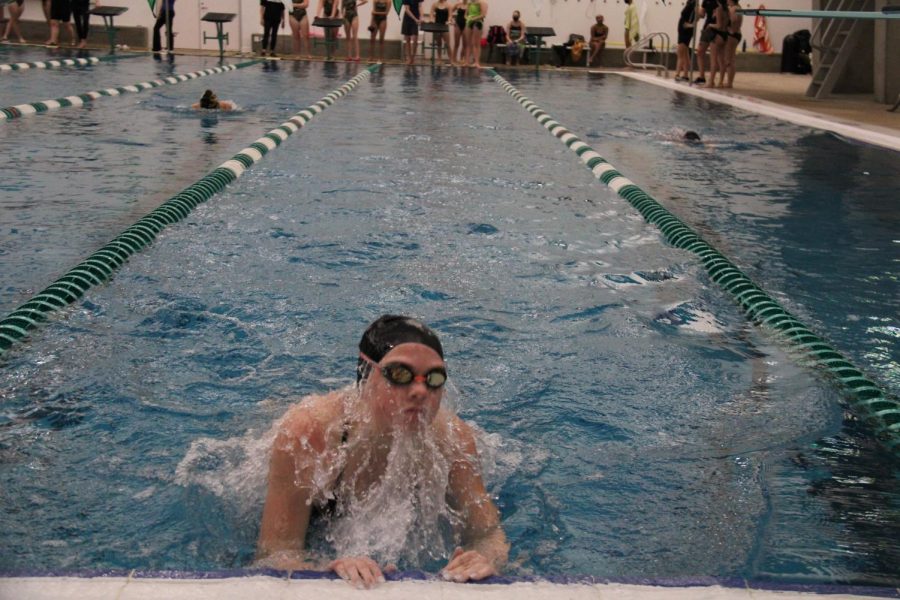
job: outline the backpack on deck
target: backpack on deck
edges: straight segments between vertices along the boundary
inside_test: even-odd
[[[502,26],[494,25],[490,27],[487,36],[487,43],[493,45],[499,44],[506,43],[506,31]]]

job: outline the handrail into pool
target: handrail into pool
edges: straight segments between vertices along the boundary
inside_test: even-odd
[[[488,73],[498,83],[550,132],[578,155],[594,175],[640,212],[647,222],[657,226],[668,243],[697,255],[713,280],[731,295],[752,322],[771,327],[815,365],[822,368],[837,380],[848,393],[850,408],[873,428],[877,438],[895,457],[900,458],[900,401],[888,395],[836,350],[815,334],[784,308],[721,253],[634,183],[626,178],[589,146],[565,128],[493,70],[489,68]]]
[[[44,61],[0,64],[0,73],[15,71],[23,71],[31,69],[46,69],[67,67],[92,65],[100,63],[102,61],[110,61],[124,58],[139,57],[143,54],[127,54],[125,55],[109,55],[101,57],[55,59]]]
[[[0,123],[29,114],[42,113],[57,108],[73,106],[81,106],[98,98],[106,96],[118,96],[127,92],[137,93],[149,89],[168,85],[172,85],[210,75],[228,72],[262,63],[262,60],[254,60],[232,65],[211,68],[180,75],[175,75],[149,82],[138,83],[133,85],[88,92],[80,95],[13,106],[0,109]]]
[[[290,119],[257,140],[199,180],[162,204],[36,295],[16,309],[0,322],[0,360],[11,346],[24,338],[53,312],[70,304],[82,296],[88,289],[105,281],[132,255],[149,245],[165,227],[186,218],[191,211],[237,179],[249,168],[313,118],[347,94],[380,67],[380,63],[372,65],[317,102],[293,115]]]

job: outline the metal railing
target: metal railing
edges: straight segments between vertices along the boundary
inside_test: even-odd
[[[661,74],[667,78],[668,76],[668,59],[670,51],[670,39],[667,33],[660,32],[653,32],[641,38],[624,51],[623,59],[626,65],[633,68],[652,69],[656,70],[657,74]],[[654,53],[658,62],[647,62],[647,56]],[[636,63],[634,55],[640,55],[642,60]],[[658,40],[658,48],[653,45],[654,40]]]

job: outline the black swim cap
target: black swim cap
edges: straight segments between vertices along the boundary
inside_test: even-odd
[[[404,343],[417,343],[425,345],[433,349],[440,357],[444,358],[443,350],[437,334],[423,323],[417,319],[410,317],[395,315],[383,315],[373,322],[365,331],[359,344],[359,351],[377,363],[393,348]],[[357,372],[357,383],[368,371],[369,364],[359,357]]]
[[[700,135],[696,131],[689,130],[684,133],[683,138],[688,141],[700,141],[701,139]]]

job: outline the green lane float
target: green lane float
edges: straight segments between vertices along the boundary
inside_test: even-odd
[[[180,75],[175,75],[149,82],[144,82],[122,87],[91,91],[80,95],[13,106],[0,109],[0,122],[17,118],[26,115],[46,112],[57,108],[75,106],[81,106],[102,97],[114,97],[128,92],[137,93],[148,89],[177,84],[185,81],[216,74],[224,73],[262,63],[260,59],[232,65],[220,66]]]
[[[245,171],[320,113],[347,94],[379,68],[380,64],[370,66],[316,103],[298,112],[287,121],[270,131],[208,174],[159,206],[39,293],[16,309],[0,322],[0,358],[16,343],[22,341],[30,331],[49,318],[50,314],[80,299],[89,288],[104,282],[131,256],[148,246],[165,227],[183,220],[198,205],[205,202],[241,176]]]
[[[55,59],[44,61],[0,64],[0,73],[15,71],[22,71],[34,69],[40,70],[83,66],[98,64],[102,61],[110,61],[142,56],[142,54],[127,54],[125,55],[109,55],[101,57],[76,58],[72,59]]]
[[[752,323],[765,326],[787,341],[811,364],[822,369],[841,385],[846,392],[847,401],[852,411],[872,428],[880,442],[895,456],[900,457],[900,401],[888,395],[841,354],[809,329],[761,288],[720,252],[704,240],[694,231],[621,173],[591,148],[521,93],[495,71],[488,69],[489,75],[542,125],[577,155],[597,178],[626,200],[650,223],[657,226],[668,243],[697,255],[713,281],[729,293]]]

